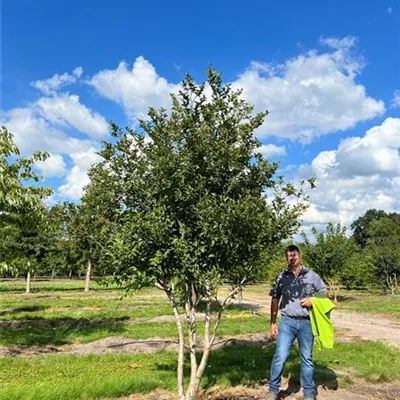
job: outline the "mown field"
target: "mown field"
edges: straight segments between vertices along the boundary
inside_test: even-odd
[[[93,283],[91,293],[83,294],[83,281],[57,281],[33,282],[31,295],[24,294],[24,281],[1,282],[0,343],[3,354],[20,354],[16,356],[1,356],[0,398],[5,400],[22,399],[89,399],[114,398],[135,393],[148,392],[158,388],[175,391],[176,352],[171,351],[134,354],[90,354],[78,355],[71,353],[75,346],[114,336],[135,340],[175,338],[176,329],[169,306],[164,294],[156,289],[146,289],[130,297],[125,297],[124,292],[115,288],[103,288]],[[262,384],[267,381],[274,348],[273,342],[264,346],[246,339],[252,334],[264,334],[268,331],[269,319],[265,310],[252,307],[246,300],[247,293],[259,298],[268,297],[268,287],[264,285],[256,285],[246,288],[243,305],[236,304],[229,309],[220,326],[219,335],[224,338],[237,337],[243,339],[239,344],[226,346],[213,352],[203,382],[203,387],[246,385],[252,386]],[[340,386],[352,385],[353,381],[361,379],[370,382],[392,382],[400,380],[400,349],[376,342],[362,341],[354,343],[338,342],[333,350],[315,351],[316,379],[319,385],[335,382]],[[353,291],[343,292],[339,306],[341,310],[375,313],[400,319],[400,297],[382,296],[379,292],[369,293]],[[294,381],[299,382],[298,350],[294,349],[284,373]],[[203,333],[203,323],[199,321],[199,334]],[[49,354],[42,354],[44,348]]]

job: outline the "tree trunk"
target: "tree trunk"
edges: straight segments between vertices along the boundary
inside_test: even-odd
[[[191,371],[189,384],[187,393],[185,398],[187,398],[188,393],[192,388],[192,382],[195,380],[197,369],[196,348],[197,344],[196,323],[195,310],[197,299],[195,288],[193,283],[191,284],[186,284],[186,290],[187,294],[185,300],[185,307],[187,323],[188,331],[189,351],[190,357]]]
[[[87,263],[86,277],[85,282],[85,287],[84,292],[87,293],[90,291],[90,287],[91,269],[91,260],[89,259]]]
[[[54,280],[55,276],[55,270],[53,267],[51,275],[51,279]]]
[[[72,279],[72,269],[69,270],[69,276],[68,274],[69,279]]]
[[[207,298],[206,309],[205,326],[204,337],[203,354],[199,365],[197,367],[197,361],[195,366],[191,362],[191,377],[190,381],[189,386],[186,393],[185,400],[191,400],[195,399],[199,389],[202,376],[203,376],[208,360],[211,346],[214,338],[210,340],[211,313],[211,299]],[[195,370],[192,369],[195,367]]]
[[[183,374],[184,360],[184,334],[182,321],[179,312],[175,297],[174,288],[173,284],[169,287],[161,281],[160,283],[168,298],[173,309],[177,327],[179,340],[178,362],[177,369],[177,380],[178,396],[180,400],[184,400],[186,399],[184,391],[184,378]]]
[[[243,298],[243,289],[241,285],[238,293],[238,304],[242,304]]]
[[[30,293],[30,285],[31,277],[30,268],[27,273],[26,282],[26,293]],[[30,266],[30,264],[28,261],[28,266]]]

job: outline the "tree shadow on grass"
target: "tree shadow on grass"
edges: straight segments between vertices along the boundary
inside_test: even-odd
[[[202,380],[202,387],[206,389],[216,385],[230,386],[245,385],[253,386],[256,385],[268,385],[269,373],[276,345],[272,344],[266,346],[262,346],[255,344],[236,344],[213,351],[210,355],[208,365]],[[288,383],[288,387],[280,392],[280,399],[284,399],[292,394],[300,391],[300,357],[297,348],[294,348],[286,364],[283,375],[284,377],[289,378]],[[335,372],[325,366],[315,363],[315,376],[316,389],[321,388],[332,390],[338,390],[338,385],[337,376]],[[158,364],[155,368],[163,370],[169,370],[176,367],[175,365]],[[189,365],[185,365],[185,374],[189,374]]]
[[[43,311],[48,308],[50,307],[48,306],[36,305],[38,306],[23,306],[25,307],[12,308],[0,311],[0,316],[5,315],[14,314],[24,312],[32,312]]]
[[[93,340],[113,335],[120,334],[125,331],[126,326],[123,322],[124,318],[96,319],[77,319],[69,318],[39,319],[35,321],[0,321],[0,336],[2,345],[60,345],[72,343],[78,338],[83,339],[86,337],[93,337]]]
[[[261,307],[257,304],[247,303],[231,303],[227,308],[228,311],[250,311],[257,312],[260,308]],[[206,302],[202,301],[198,304],[197,311],[200,312],[205,312],[206,308]],[[217,312],[219,311],[221,307],[220,303],[216,302],[212,302],[212,309],[213,313]]]

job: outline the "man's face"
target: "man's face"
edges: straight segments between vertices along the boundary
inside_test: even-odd
[[[300,254],[296,251],[289,251],[286,253],[286,257],[288,265],[294,267],[300,265]]]

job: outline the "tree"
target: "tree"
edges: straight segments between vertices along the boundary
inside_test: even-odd
[[[0,227],[1,239],[0,243],[1,253],[0,263],[8,265],[8,269],[20,267],[27,272],[27,292],[29,292],[29,285],[32,264],[43,254],[38,238],[40,229],[43,229],[46,210],[43,203],[44,199],[51,194],[53,190],[37,185],[42,178],[32,170],[36,161],[43,161],[48,157],[48,153],[38,152],[27,158],[20,157],[19,149],[14,143],[12,134],[3,125],[0,130]]]
[[[48,153],[42,152],[35,152],[31,157],[25,158],[20,157],[20,153],[18,148],[14,143],[12,134],[8,131],[6,127],[2,126],[0,130],[0,218],[6,219],[8,214],[13,212],[18,214],[21,210],[28,211],[32,211],[36,208],[41,208],[42,201],[52,193],[52,189],[32,184],[32,182],[39,182],[42,178],[32,170],[33,166],[37,161],[45,161],[48,157]]]
[[[224,86],[219,73],[209,68],[207,84],[196,85],[189,75],[183,82],[180,93],[172,96],[172,111],[149,109],[147,120],[141,120],[138,129],[122,129],[111,123],[113,141],[104,143],[101,154],[104,159],[90,174],[103,188],[102,193],[113,193],[115,211],[120,225],[113,238],[112,254],[115,281],[132,289],[139,289],[145,285],[154,284],[166,293],[175,315],[179,339],[177,378],[179,399],[192,399],[196,396],[223,311],[229,304],[244,284],[255,276],[260,252],[294,233],[299,225],[299,217],[305,208],[303,188],[296,190],[292,184],[285,185],[282,177],[275,176],[279,164],[267,162],[256,150],[260,145],[253,133],[262,123],[267,113],[252,114],[252,108],[228,85]],[[198,354],[196,311],[201,300],[205,303],[205,329],[202,355]],[[183,314],[187,323],[190,376],[186,391],[184,385],[185,342],[183,324]],[[224,283],[234,283],[235,287],[221,302],[218,296],[218,287]],[[218,312],[213,325],[211,317],[212,312]],[[296,198],[295,202],[289,204],[288,198]]]
[[[387,214],[384,210],[368,209],[365,214],[357,219],[351,224],[351,228],[353,231],[353,236],[355,241],[359,247],[363,249],[366,247],[369,236],[369,227],[372,222],[379,219],[387,216]]]
[[[400,214],[393,213],[388,216],[372,222],[369,228],[369,238],[367,244],[367,248],[373,258],[376,270],[376,274],[378,278],[382,279],[386,287],[391,291],[392,295],[398,291],[398,282],[400,274],[400,249],[399,245],[400,239]]]
[[[353,240],[349,239],[346,235],[346,228],[338,224],[336,225],[329,223],[326,228],[325,232],[318,232],[315,227],[311,228],[315,240],[315,244],[311,243],[309,239],[304,235],[305,242],[304,257],[305,262],[327,282],[336,303],[341,283],[343,283],[347,271],[351,270],[351,264],[349,264],[353,256],[356,252],[356,247]]]
[[[48,221],[44,215],[48,212],[42,204],[42,210],[35,208],[37,220],[29,220],[33,217],[31,209],[28,214],[22,210],[18,213],[10,213],[7,219],[7,223],[3,225],[0,230],[2,238],[0,244],[1,253],[4,260],[11,268],[19,271],[25,274],[26,278],[26,293],[30,293],[30,282],[32,273],[36,272],[41,263],[44,259],[49,246],[49,228]]]

